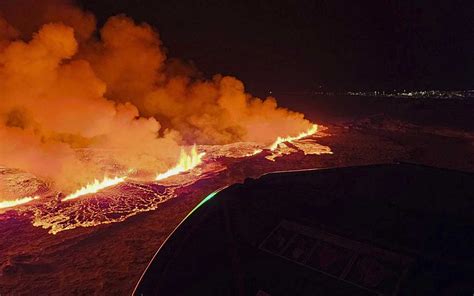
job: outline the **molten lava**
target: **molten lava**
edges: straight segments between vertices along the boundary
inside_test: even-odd
[[[103,189],[116,185],[125,181],[126,177],[117,177],[113,178],[103,177],[105,178],[101,181],[97,180],[97,179],[92,183],[88,184],[75,192],[65,197],[63,200],[64,201],[75,199],[79,197],[84,195],[96,193]]]
[[[18,210],[33,215],[33,225],[49,229],[50,233],[71,229],[121,221],[138,213],[156,209],[158,205],[181,194],[181,189],[230,169],[228,180],[238,181],[248,175],[253,176],[272,170],[272,163],[259,163],[258,168],[240,169],[239,162],[253,164],[247,157],[270,160],[294,153],[314,155],[331,153],[330,148],[316,143],[315,139],[307,137],[318,132],[318,127],[299,113],[280,107],[274,97],[259,98],[247,93],[243,83],[235,77],[217,74],[210,79],[202,79],[200,72],[191,65],[176,59],[169,60],[158,34],[150,25],[137,23],[123,15],[109,18],[98,31],[95,27],[96,21],[93,15],[71,4],[69,0],[41,1],[45,15],[32,27],[16,18],[18,6],[13,4],[11,13],[1,10],[0,20],[0,196],[29,196],[15,200],[0,202],[0,209],[26,204],[37,198],[42,199]],[[61,201],[75,200],[61,204],[59,200],[51,197],[63,190],[68,193]],[[189,140],[198,144],[190,149],[182,148]],[[180,159],[170,164],[169,158],[177,155]],[[96,180],[81,188],[86,180]],[[4,5],[0,0],[0,10]]]
[[[190,170],[202,163],[202,158],[206,153],[198,153],[195,145],[191,148],[191,152],[188,156],[184,149],[181,149],[180,156],[178,162],[176,166],[163,173],[158,174],[154,180],[162,180],[170,177]]]
[[[0,209],[13,207],[28,203],[39,198],[39,196],[36,196],[32,197],[27,197],[19,198],[15,200],[9,201],[4,201],[0,202]]]
[[[51,199],[51,191],[35,187],[29,192],[42,192],[40,202],[28,204],[17,209],[32,216],[32,222],[34,226],[47,229],[49,234],[55,234],[80,227],[94,227],[99,225],[122,222],[137,214],[155,210],[163,203],[169,200],[180,196],[183,191],[188,191],[195,182],[209,179],[206,183],[212,183],[214,179],[219,180],[224,175],[230,178],[229,183],[240,180],[249,174],[257,175],[274,170],[275,166],[273,162],[276,158],[295,153],[303,153],[309,155],[332,154],[330,148],[316,143],[317,134],[303,139],[282,143],[272,152],[267,145],[247,142],[224,145],[200,145],[190,148],[181,147],[180,157],[173,168],[156,176],[150,176],[148,172],[141,172],[135,169],[122,173],[115,172],[114,176],[125,176],[97,181],[66,197],[70,202],[58,203],[56,199]],[[272,161],[261,163],[254,167],[252,161],[245,161],[245,157],[252,157],[249,153],[259,148],[263,149],[255,156],[255,160],[265,158]],[[17,178],[14,170],[11,174],[5,174],[5,178],[13,180]],[[107,166],[112,169],[115,164],[111,163]],[[14,184],[24,184],[24,182],[15,181]],[[93,151],[102,156],[101,151]],[[94,159],[92,152],[89,159]],[[203,160],[204,152],[206,156]]]
[[[268,148],[272,151],[276,150],[280,145],[281,144],[285,142],[292,142],[309,136],[315,134],[318,130],[318,126],[317,124],[313,124],[306,132],[303,132],[297,135],[298,136],[278,137],[277,140]]]

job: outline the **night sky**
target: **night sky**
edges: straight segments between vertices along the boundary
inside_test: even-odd
[[[241,1],[167,1],[145,0],[109,0],[93,1],[81,0],[81,5],[98,16],[99,23],[103,23],[108,16],[124,13],[139,22],[144,21],[155,27],[159,32],[170,57],[177,57],[193,62],[207,76],[217,73],[234,75],[243,81],[250,92],[262,96],[271,90],[275,93],[287,94],[321,90],[418,89],[474,89],[474,1],[406,1],[269,1],[263,0]]]

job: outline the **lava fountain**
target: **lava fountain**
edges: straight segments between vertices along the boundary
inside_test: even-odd
[[[206,153],[198,153],[197,150],[196,145],[193,145],[190,154],[187,154],[183,148],[181,148],[180,156],[179,157],[178,164],[174,167],[163,173],[158,174],[155,179],[157,181],[165,179],[170,177],[190,170],[202,163],[202,158]]]
[[[34,224],[48,229],[55,233],[63,230],[121,221],[140,212],[153,210],[162,202],[178,196],[184,187],[219,173],[246,159],[255,157],[262,169],[249,174],[253,176],[273,169],[278,163],[266,163],[265,159],[273,161],[279,157],[302,151],[304,155],[330,153],[329,147],[318,145],[312,136],[318,131],[318,126],[305,118],[304,114],[280,107],[274,97],[258,98],[246,92],[243,82],[234,77],[219,74],[206,78],[193,65],[176,59],[169,60],[158,33],[146,23],[138,24],[124,15],[111,17],[97,30],[94,15],[77,7],[69,1],[44,1],[47,14],[42,16],[40,23],[24,28],[23,23],[11,17],[12,13],[0,13],[0,129],[0,166],[27,173],[33,177],[30,181],[0,173],[0,198],[26,196],[13,200],[0,200],[0,208],[13,208],[33,214]],[[253,168],[232,171],[236,176],[225,176],[229,182],[237,182],[248,176],[242,176],[243,172],[252,172]],[[180,154],[176,163],[170,163],[170,157]],[[60,192],[70,193],[62,199]],[[196,143],[191,149],[187,148],[190,143]],[[31,184],[45,184],[36,187]]]
[[[317,124],[313,124],[308,130],[297,135],[296,136],[278,137],[269,148],[272,151],[276,150],[280,145],[286,142],[292,142],[309,136],[315,134],[318,130],[318,126]]]
[[[10,208],[28,203],[34,200],[39,199],[39,196],[35,196],[33,197],[26,197],[20,198],[10,201],[4,201],[0,202],[0,209],[9,208]]]
[[[65,197],[63,200],[64,201],[75,199],[82,196],[90,194],[96,193],[104,189],[109,187],[114,186],[125,181],[126,177],[117,177],[113,178],[103,177],[105,178],[101,181],[97,180],[97,179],[93,182],[89,184],[88,184],[75,192]]]

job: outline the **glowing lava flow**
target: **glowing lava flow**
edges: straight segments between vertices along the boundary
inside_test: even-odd
[[[190,170],[202,163],[202,158],[206,153],[198,153],[195,145],[191,148],[191,153],[189,156],[182,148],[181,150],[179,159],[178,164],[174,167],[163,173],[157,175],[155,180],[162,180],[167,178]]]
[[[290,142],[301,139],[314,134],[318,131],[318,126],[317,124],[313,124],[306,132],[303,132],[296,136],[290,136],[282,138],[283,137],[278,137],[274,143],[268,148],[272,151],[273,151],[277,149],[279,145],[285,142]]]
[[[30,202],[39,198],[39,196],[35,196],[33,197],[25,197],[10,201],[4,201],[0,202],[0,209],[12,207],[24,204]]]
[[[121,177],[109,178],[105,177],[102,181],[97,180],[97,179],[92,183],[88,184],[82,188],[71,194],[65,197],[63,200],[64,201],[75,199],[81,196],[89,194],[96,193],[101,190],[118,184],[122,182],[124,182],[126,177]]]

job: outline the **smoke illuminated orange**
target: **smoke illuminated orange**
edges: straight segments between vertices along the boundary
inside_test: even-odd
[[[62,200],[72,200],[124,182],[133,172],[122,173],[132,167],[134,176],[147,176],[147,181],[159,181],[196,168],[203,162],[204,151],[211,156],[220,149],[207,150],[203,146],[223,147],[219,155],[245,157],[271,150],[274,154],[282,155],[283,143],[297,140],[315,133],[319,129],[301,114],[279,106],[273,97],[259,98],[247,93],[243,82],[235,77],[217,74],[210,79],[203,79],[201,73],[190,64],[176,59],[169,60],[157,30],[144,23],[137,23],[123,15],[111,17],[98,29],[94,15],[75,6],[68,0],[41,1],[25,0],[23,4],[42,2],[36,6],[49,13],[30,20],[16,20],[14,11],[21,10],[17,5],[6,5],[13,13],[6,13],[4,1],[0,1],[0,122],[0,165],[29,173],[55,192],[72,192]],[[0,203],[0,208],[11,207],[29,202],[36,197],[27,197]],[[189,151],[181,147],[191,141],[201,146],[201,153],[195,146]],[[174,167],[164,165],[172,156],[180,154]],[[320,147],[310,148],[311,144],[300,144],[302,150],[319,152]],[[158,168],[166,171],[150,177],[149,172],[157,172]],[[240,143],[252,143],[245,149],[239,149]],[[101,179],[107,173],[115,177]],[[30,190],[25,195],[43,191]],[[78,190],[77,184],[88,184]]]
[[[157,175],[155,180],[162,180],[170,177],[190,170],[202,163],[202,158],[206,153],[198,153],[195,145],[191,148],[191,153],[188,155],[182,148],[181,150],[179,159],[178,164],[174,167],[163,173]]]

